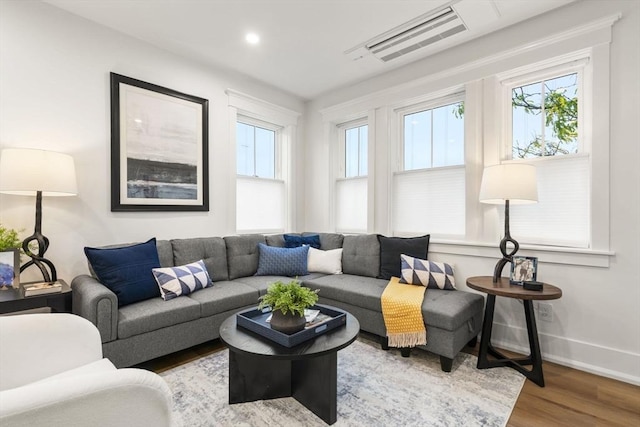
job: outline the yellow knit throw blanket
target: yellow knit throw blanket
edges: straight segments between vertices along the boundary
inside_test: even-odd
[[[382,294],[381,300],[383,317],[387,331],[388,341],[388,345],[392,347],[414,347],[418,345],[426,345],[426,330],[422,314],[421,308],[424,297],[426,291],[426,287],[399,283],[399,278],[392,277]]]

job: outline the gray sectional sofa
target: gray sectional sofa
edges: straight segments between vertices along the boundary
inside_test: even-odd
[[[104,355],[118,367],[130,366],[193,346],[219,337],[219,327],[226,318],[241,310],[257,305],[258,299],[274,281],[291,279],[277,276],[255,276],[259,261],[258,243],[283,247],[283,235],[242,235],[238,236],[180,239],[156,242],[161,267],[179,266],[200,260],[204,261],[214,286],[166,301],[159,297],[119,307],[116,295],[92,275],[80,275],[72,281],[74,313],[86,318],[96,325],[101,335]],[[353,314],[359,321],[362,330],[384,337],[386,333],[381,311],[380,297],[388,281],[377,278],[380,264],[380,246],[376,235],[345,236],[332,233],[314,233],[320,235],[321,250],[343,248],[342,261],[343,274],[335,275],[312,273],[298,278],[304,285],[319,290],[320,303],[336,306]],[[443,371],[450,371],[454,357],[467,343],[474,343],[481,327],[484,300],[482,296],[470,292],[428,289],[422,308],[427,330],[427,344],[424,349],[439,355]],[[382,347],[386,349],[385,339],[381,338]]]

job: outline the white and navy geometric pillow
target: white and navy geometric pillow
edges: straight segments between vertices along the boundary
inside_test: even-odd
[[[213,286],[213,284],[208,273],[204,262],[201,260],[196,262],[181,266],[164,268],[153,268],[152,272],[160,288],[162,298],[166,301],[182,295],[187,295],[197,290]]]
[[[455,282],[453,269],[450,264],[433,262],[412,257],[402,254],[401,257],[401,274],[400,283],[404,283],[424,286],[430,288],[448,290],[455,290]]]

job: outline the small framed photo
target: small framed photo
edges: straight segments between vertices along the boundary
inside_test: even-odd
[[[10,249],[0,252],[0,289],[7,288],[19,288],[20,278],[20,253],[19,249]]]
[[[511,267],[510,283],[521,285],[525,282],[537,281],[537,269],[538,259],[534,257],[514,256]]]

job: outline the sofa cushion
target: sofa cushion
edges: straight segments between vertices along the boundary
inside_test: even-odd
[[[423,318],[427,327],[427,337],[429,332],[429,326],[435,327],[449,331],[455,331],[476,314],[483,312],[484,298],[478,294],[461,291],[454,292],[437,289],[426,289],[422,307]],[[304,285],[313,289],[319,289],[320,303],[325,298],[342,302],[347,304],[381,313],[382,311],[380,300],[383,292],[389,281],[385,279],[380,279],[345,274],[341,275],[333,275],[312,279],[302,280]]]
[[[287,248],[271,247],[259,242],[258,246],[259,250],[259,263],[256,275],[261,276],[268,275],[295,276],[299,276],[308,274],[307,267],[307,259],[309,246],[302,246],[294,248]]]
[[[308,254],[308,261],[307,266],[309,273],[313,272],[329,274],[342,274],[342,255],[343,249],[341,248],[326,251],[317,249],[310,247]]]
[[[258,290],[240,282],[234,281],[223,281],[216,282],[214,286],[189,295],[189,298],[198,302],[201,306],[201,316],[206,317],[252,305],[257,305],[259,296]]]
[[[173,257],[174,265],[182,265],[191,263],[199,260],[203,260],[212,281],[228,280],[227,254],[225,240],[220,237],[208,237],[204,238],[174,239],[170,241],[173,249]]]
[[[380,245],[378,241],[377,235],[373,234],[366,235],[344,236],[343,245],[343,256],[342,261],[343,273],[371,277],[378,277],[380,268]]]
[[[174,258],[172,245],[170,241],[166,240],[156,240],[156,246],[161,267],[172,267],[172,266],[184,264],[185,263],[175,264],[174,262]],[[196,259],[191,261],[196,261]]]
[[[252,235],[228,236],[224,238],[227,250],[227,260],[229,279],[230,281],[239,277],[253,276],[257,271],[259,256],[258,247],[258,243],[265,243],[265,236],[255,234]]]
[[[475,293],[460,291],[453,292],[445,290],[435,289],[426,289],[425,296],[423,301],[422,310],[424,319],[427,326],[427,337],[430,325],[449,331],[455,331],[475,315],[479,313],[483,313],[484,305],[484,300],[483,296]]]
[[[198,290],[213,286],[204,262],[201,260],[199,261],[181,266],[161,268],[155,268],[152,271],[160,290],[162,298],[166,301],[183,295],[187,295]]]
[[[268,246],[281,247],[285,247],[284,236],[284,234],[276,234],[274,235],[265,235],[265,239],[266,243]]]
[[[412,257],[402,254],[401,257],[401,276],[399,282],[404,283],[423,286],[434,289],[455,290],[455,281],[453,267],[445,263],[439,263]]]
[[[278,281],[284,282],[286,283],[290,281],[292,277],[278,276],[254,276],[250,277],[244,277],[234,280],[234,282],[239,282],[247,285],[259,291],[260,295],[264,295],[270,285]],[[325,276],[325,274],[319,273],[310,273],[303,276],[298,276],[297,279],[301,282]]]
[[[118,338],[122,339],[174,325],[191,321],[200,318],[201,308],[199,302],[187,297],[165,301],[160,298],[155,298],[143,301],[120,308],[118,314]]]
[[[325,298],[342,302],[381,313],[381,296],[389,280],[384,280],[356,275],[343,274],[341,275],[328,275],[316,279],[302,280],[303,284],[312,289],[319,289],[318,295],[320,299]]]
[[[319,235],[320,241],[320,249],[325,250],[329,250],[341,248],[343,247],[343,241],[344,237],[342,234],[334,233],[324,233],[308,232],[304,232],[301,236],[315,235]]]
[[[422,259],[427,259],[429,241],[430,235],[408,238],[377,236],[380,243],[380,267],[379,278],[388,280],[392,277],[400,277],[401,273],[401,260],[400,255],[403,254]]]
[[[156,239],[152,238],[147,242],[130,246],[115,248],[97,248],[85,247],[84,251],[99,281],[116,294],[119,307],[159,296],[160,293],[152,272],[152,268],[160,268],[160,263],[156,246]]]
[[[304,245],[308,245],[314,248],[319,249],[321,245],[319,235],[315,234],[312,235],[300,236],[292,234],[283,234],[284,243],[286,248],[294,248],[299,247]]]

